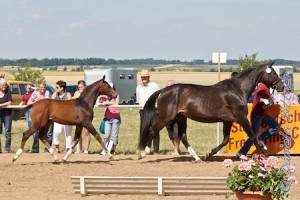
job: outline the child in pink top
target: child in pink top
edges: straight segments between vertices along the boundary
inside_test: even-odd
[[[108,150],[112,153],[110,154],[115,154],[116,147],[118,143],[118,139],[119,129],[121,123],[121,119],[119,110],[117,108],[113,108],[107,107],[104,114],[105,124],[104,144],[108,147]],[[117,98],[113,99],[114,98],[109,98],[105,95],[100,95],[99,99],[100,105],[107,106],[114,105],[118,105],[119,103],[119,95]],[[115,88],[112,83],[110,83],[111,87]]]

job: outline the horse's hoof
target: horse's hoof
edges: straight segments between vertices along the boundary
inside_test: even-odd
[[[142,157],[139,153],[138,158],[139,161],[140,159],[141,161]]]
[[[203,161],[199,158],[198,158],[196,159],[195,159],[194,163],[199,163]]]

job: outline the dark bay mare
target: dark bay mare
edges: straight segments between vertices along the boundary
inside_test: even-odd
[[[72,149],[75,147],[79,140],[83,127],[87,129],[95,138],[101,145],[104,150],[110,155],[102,141],[100,136],[97,132],[92,123],[94,115],[93,109],[97,99],[100,94],[107,95],[111,97],[116,98],[118,94],[116,92],[105,80],[105,75],[102,79],[86,87],[82,93],[79,98],[66,101],[60,101],[52,99],[45,99],[37,101],[37,102],[22,109],[13,117],[14,120],[19,119],[28,109],[32,109],[31,110],[30,114],[32,122],[32,126],[28,130],[23,133],[23,135],[20,147],[14,156],[13,161],[15,161],[22,153],[26,142],[29,137],[37,130],[41,130],[39,134],[39,139],[45,144],[49,151],[54,157],[55,161],[58,161],[57,152],[53,150],[48,142],[47,143],[46,136],[47,132],[52,122],[55,122],[66,125],[75,125],[76,127],[74,140],[71,148],[67,152],[62,161],[66,161],[68,157],[72,154]]]
[[[255,136],[248,121],[247,116],[248,110],[247,105],[247,101],[253,92],[258,83],[262,82],[278,91],[282,91],[284,87],[283,83],[272,67],[275,62],[270,62],[245,70],[232,78],[224,80],[212,86],[205,86],[190,84],[177,84],[167,87],[152,94],[144,106],[144,113],[141,120],[140,136],[139,141],[139,149],[142,150],[150,144],[149,138],[150,132],[157,134],[168,123],[175,120],[178,124],[178,135],[189,152],[197,161],[200,159],[188,142],[186,134],[187,124],[187,118],[197,121],[206,123],[223,122],[223,132],[224,138],[222,143],[211,151],[207,156],[212,156],[228,143],[232,124],[234,121],[240,124],[248,135],[253,141],[258,151],[263,154],[263,147],[265,147],[263,143],[259,141],[257,136]],[[145,157],[147,152],[142,151],[140,157],[141,158]],[[157,103],[157,109],[154,107]]]

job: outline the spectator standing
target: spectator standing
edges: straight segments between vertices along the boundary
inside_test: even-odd
[[[5,130],[5,134],[6,140],[4,150],[2,152],[1,142],[1,139],[0,142],[0,152],[5,153],[9,153],[11,149],[11,133],[12,119],[12,115],[11,117],[12,110],[10,109],[4,108],[6,107],[10,105],[11,105],[12,99],[11,93],[8,87],[7,86],[6,81],[4,78],[0,78],[0,134],[2,134],[2,124],[4,124]]]
[[[65,125],[54,122],[53,135],[53,143],[55,146],[58,153],[60,152],[59,142],[61,133],[62,133],[62,129],[64,129],[66,141],[65,152],[69,150],[72,146],[72,126],[70,125]],[[61,80],[56,83],[56,92],[52,94],[52,99],[61,100],[59,101],[71,100],[72,98],[70,93],[68,92],[66,92],[66,82],[65,82],[62,80]]]
[[[285,86],[283,92],[278,93],[275,98],[275,101],[274,102],[278,104],[283,104],[289,106],[293,105],[297,105],[298,104],[298,100],[296,95],[290,91],[290,90],[286,84],[284,84]]]
[[[139,103],[140,107],[140,112],[139,110],[140,116],[140,121],[143,114],[143,108],[148,99],[152,94],[160,89],[158,85],[150,80],[150,75],[148,70],[142,70],[141,73],[141,79],[142,83],[137,86],[136,91],[137,103]],[[151,143],[154,142],[153,143],[153,153],[158,153],[159,151],[159,142],[160,138],[159,137],[159,133],[153,133],[153,132],[152,128],[150,131]],[[148,149],[146,149],[146,153],[150,153],[150,149]],[[152,144],[150,144],[150,148]]]
[[[170,122],[166,125],[166,128],[168,132],[169,137],[173,144],[174,148],[174,154],[176,155],[180,155],[179,144],[180,146],[180,140],[178,136],[178,125],[176,121],[177,120],[174,120]],[[175,84],[175,81],[173,80],[168,80],[166,86],[168,87]]]
[[[31,95],[27,103],[27,105],[33,104],[34,103],[40,100],[44,99],[48,99],[50,98],[50,94],[49,91],[46,90],[46,84],[43,82],[39,82],[38,85],[37,90],[34,91]],[[34,138],[32,149],[29,153],[39,153],[39,134],[40,130],[39,130],[35,132],[33,136]],[[47,140],[50,145],[51,145],[52,141],[52,136],[51,131],[52,127],[50,127],[47,133]],[[30,124],[27,124],[31,126],[31,122],[30,111],[29,109],[28,117],[30,121]]]
[[[257,136],[261,127],[262,123],[268,124],[270,128],[260,135],[259,140],[263,142],[272,135],[277,132],[280,128],[280,126],[276,120],[269,115],[267,113],[267,109],[270,104],[269,100],[270,98],[270,87],[266,85],[263,83],[259,83],[256,89],[255,90],[253,101],[253,105],[251,113],[251,123],[252,129],[255,135]],[[242,155],[246,155],[248,152],[253,143],[252,139],[248,139],[240,150],[237,154],[237,157],[241,157]]]
[[[27,105],[28,102],[30,98],[32,93],[31,89],[31,85],[29,84],[27,84],[26,87],[26,93],[22,96],[22,100],[19,105]],[[28,129],[31,125],[30,110],[28,110],[27,112],[26,110],[25,116],[27,121],[28,127]]]
[[[74,99],[79,98],[81,94],[84,90],[86,88],[86,84],[84,80],[80,80],[79,82],[78,80],[78,90],[74,93],[74,97],[73,97]],[[90,143],[91,137],[89,131],[85,129],[86,136],[86,140],[84,141],[86,141],[85,150],[84,149],[83,153],[88,154]],[[82,134],[81,134],[79,142],[77,145],[77,151],[74,153],[82,153]]]
[[[105,111],[104,117],[105,121],[105,126],[104,133],[105,131],[104,138],[104,143],[107,147],[108,151],[110,151],[111,154],[115,154],[116,149],[118,142],[119,128],[121,123],[121,119],[119,110],[116,108],[107,107]],[[106,95],[100,95],[99,100],[100,105],[107,106],[114,105],[118,105],[119,103],[119,95],[114,99],[115,98],[110,98]],[[116,89],[112,83],[109,83],[112,88],[116,91]],[[102,151],[101,153],[102,155],[106,152]]]

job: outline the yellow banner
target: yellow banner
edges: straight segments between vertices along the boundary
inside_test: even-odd
[[[286,107],[277,104],[273,106],[268,110],[268,114],[272,117],[275,118],[280,125],[281,129],[265,141],[265,145],[266,145],[268,149],[265,153],[272,154],[283,154],[285,148],[284,137],[278,132],[282,131],[283,133],[285,128],[287,134],[288,132],[291,140],[290,149],[290,154],[300,154],[300,105],[293,105],[290,107]],[[243,130],[241,126],[238,123],[234,122],[232,128],[231,127],[230,140],[226,146],[226,150],[228,154],[236,154],[240,149],[248,138],[247,134]],[[262,124],[259,135],[269,128],[266,124]],[[248,115],[247,117],[249,121],[252,108],[252,104],[248,104]],[[256,153],[256,149],[253,144],[248,154]]]

